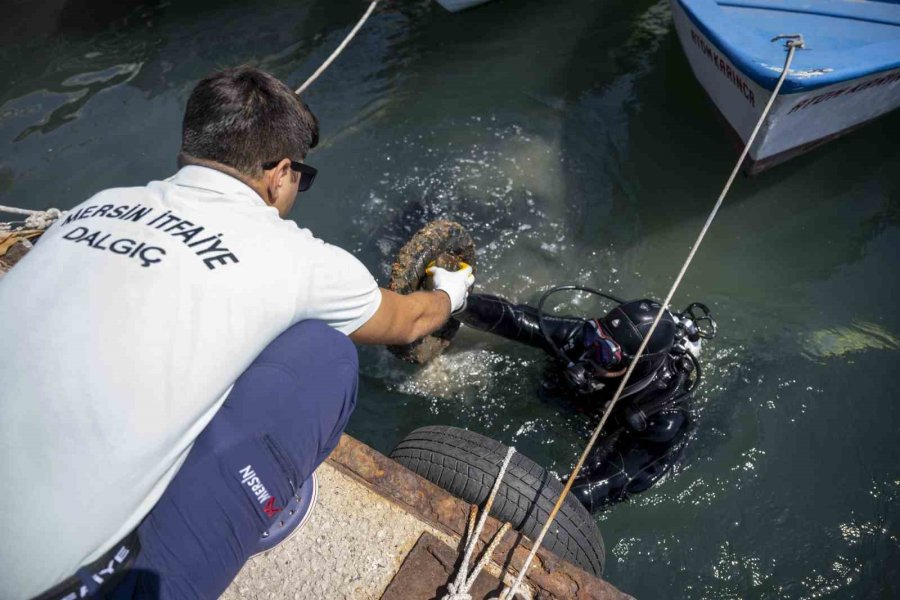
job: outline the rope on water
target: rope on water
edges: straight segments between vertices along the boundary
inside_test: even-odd
[[[611,412],[619,399],[660,320],[665,312],[722,204],[778,94],[787,74],[797,48],[805,47],[803,37],[799,34],[781,34],[771,40],[787,39],[786,45],[788,52],[783,69],[771,96],[752,132],[737,162],[688,255],[668,294],[617,389],[567,481],[560,496],[538,536],[528,556],[512,586],[504,588],[500,596],[500,600],[512,600],[521,583],[549,528],[556,516],[597,439]]]
[[[317,79],[331,64],[336,59],[357,33],[372,13],[377,5],[379,0],[373,0],[366,11],[361,18],[341,43],[319,68],[294,92],[299,95]]]
[[[470,512],[466,538],[466,547],[462,563],[453,582],[448,585],[448,591],[441,600],[473,600],[469,592],[473,584],[504,536],[511,527],[510,523],[505,523],[494,536],[473,570],[469,574],[469,565],[472,555],[479,540],[489,513],[515,450],[514,446],[510,447],[502,463],[493,487],[483,509],[476,526],[477,506],[473,505]]]

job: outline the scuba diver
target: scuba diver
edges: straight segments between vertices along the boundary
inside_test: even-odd
[[[590,512],[595,512],[611,504],[648,489],[674,466],[682,453],[693,423],[688,402],[702,377],[698,359],[702,339],[710,339],[716,335],[716,323],[705,304],[695,302],[679,313],[665,311],[610,418],[607,432],[602,434],[572,487],[572,492]],[[546,291],[536,307],[512,303],[500,297],[477,293],[469,294],[466,307],[454,317],[473,328],[542,349],[553,358],[555,375],[548,383],[579,406],[595,415],[601,414],[614,394],[625,372],[647,334],[660,307],[658,302],[647,299],[627,301],[593,289],[579,286],[559,286]],[[545,314],[542,306],[550,296],[563,291],[585,291],[615,302],[616,306],[603,317],[590,319]]]

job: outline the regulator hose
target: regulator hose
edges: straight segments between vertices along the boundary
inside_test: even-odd
[[[539,300],[537,307],[538,324],[542,334],[546,340],[549,347],[553,349],[555,353],[563,363],[568,364],[572,362],[554,340],[549,332],[545,322],[545,314],[543,307],[549,297],[555,294],[566,291],[579,291],[595,295],[614,302],[618,304],[623,304],[624,300],[612,295],[587,286],[569,285],[558,285],[550,288],[543,293]]]

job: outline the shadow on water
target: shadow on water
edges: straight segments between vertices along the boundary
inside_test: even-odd
[[[295,84],[313,72],[359,16],[356,6],[341,3],[272,1],[251,3],[230,1],[222,2],[178,3],[125,3],[107,12],[103,4],[93,4],[93,17],[62,19],[61,14],[77,15],[78,10],[60,2],[59,11],[44,14],[44,28],[19,45],[0,37],[0,76],[5,84],[0,93],[0,140],[9,146],[0,153],[0,168],[14,175],[10,191],[17,205],[36,208],[52,204],[65,209],[103,187],[134,184],[168,175],[173,168],[184,101],[197,80],[215,69],[245,63],[256,64]],[[355,48],[363,55],[354,61],[352,52],[348,52],[349,62],[366,69],[383,57],[377,21],[368,36],[361,36]],[[62,191],[39,174],[38,163],[69,172]],[[333,99],[328,106],[351,113],[360,111],[351,85],[346,103]],[[325,76],[310,95],[314,102],[320,89],[335,88],[341,79]],[[327,131],[331,114],[315,107]],[[122,160],[111,170],[104,157],[116,155]],[[121,148],[132,148],[137,151],[121,153]]]
[[[18,141],[35,132],[46,133],[76,118],[82,107],[101,91],[127,83],[153,97],[173,88],[186,89],[214,69],[252,62],[291,81],[298,81],[304,71],[309,74],[324,56],[309,56],[327,38],[345,33],[347,22],[358,16],[356,7],[326,2],[296,4],[285,0],[254,4],[232,0],[179,3],[162,2],[75,0],[56,2],[45,0],[42,13],[31,7],[20,12],[24,21],[5,20],[7,31],[0,31],[0,75],[8,83],[0,93],[4,113],[16,113],[20,107],[39,104],[50,109],[40,122],[19,130],[14,140]],[[283,26],[288,9],[293,18],[289,27]],[[280,48],[278,53],[259,53],[266,48]],[[247,19],[247,10],[259,11],[252,19]],[[239,22],[241,35],[234,35]]]
[[[107,0],[103,1],[89,0],[20,0],[5,3],[4,10],[17,16],[13,18],[4,18],[0,24],[0,39],[4,45],[25,43],[37,39],[43,41],[58,35],[77,35],[94,34],[114,26],[125,26],[137,16],[137,10],[145,7],[147,3],[142,0]]]

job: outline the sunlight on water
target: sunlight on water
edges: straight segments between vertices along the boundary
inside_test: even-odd
[[[821,358],[828,357],[835,357],[850,353],[861,352],[867,350],[900,350],[900,340],[877,324],[864,322],[856,322],[848,327],[836,327],[812,332],[809,336],[809,348],[808,353],[812,356]]]
[[[522,256],[513,253],[514,249],[525,248],[543,258],[543,264],[566,249],[567,224],[564,181],[558,140],[528,132],[519,125],[499,126],[490,119],[476,117],[464,122],[445,122],[442,127],[391,143],[385,150],[386,157],[401,162],[403,174],[398,179],[388,172],[379,180],[354,220],[361,231],[371,231],[370,237],[359,245],[361,250],[367,243],[376,246],[384,264],[382,274],[386,276],[396,251],[412,234],[433,219],[450,219],[462,223],[477,242],[479,270],[478,288],[492,290],[509,279],[510,273],[521,276],[517,292],[534,290],[534,281],[542,279],[542,273],[521,270]],[[467,134],[463,140],[454,140],[461,130]]]

